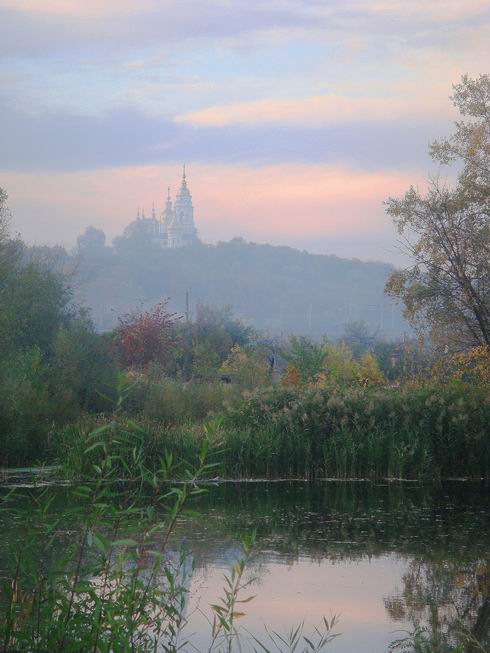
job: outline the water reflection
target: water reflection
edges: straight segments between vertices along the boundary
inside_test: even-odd
[[[431,486],[409,483],[320,482],[315,484],[299,482],[226,483],[214,487],[194,505],[201,515],[180,519],[172,544],[175,551],[184,543],[189,552],[188,585],[190,596],[187,609],[189,620],[188,631],[196,650],[205,650],[209,639],[209,606],[222,593],[223,575],[240,555],[240,537],[245,532],[257,528],[256,555],[248,573],[255,579],[252,593],[258,596],[244,608],[242,632],[246,639],[249,631],[263,637],[265,624],[282,631],[303,620],[313,627],[323,616],[340,615],[339,631],[343,633],[330,647],[331,651],[374,653],[386,652],[398,629],[426,628],[432,653],[445,653],[467,633],[475,642],[466,646],[467,653],[489,650],[490,608],[490,488],[482,484],[454,482]],[[22,525],[12,522],[3,525],[0,547],[11,546],[22,536]],[[53,560],[74,531],[66,528],[43,555]],[[63,506],[65,488],[59,488],[59,504]]]
[[[387,597],[384,602],[389,615],[395,621],[409,622],[415,627],[426,627],[433,653],[442,653],[457,645],[465,634],[469,640],[466,651],[482,651],[480,644],[488,645],[488,636],[490,628],[490,570],[489,559],[482,558],[469,561],[446,559],[411,559],[402,577],[401,590]]]
[[[426,628],[433,653],[443,653],[462,640],[462,632],[470,634],[482,644],[467,645],[467,651],[488,650],[490,624],[490,533],[489,488],[479,484],[454,482],[430,487],[415,484],[327,483],[228,484],[217,487],[201,502],[202,519],[181,522],[179,536],[184,536],[195,557],[196,569],[192,587],[194,597],[200,595],[200,607],[214,601],[222,587],[221,574],[238,556],[237,534],[253,527],[257,528],[257,557],[252,572],[258,578],[257,599],[247,606],[247,629],[262,633],[265,622],[283,630],[303,618],[314,624],[325,614],[340,613],[342,637],[332,645],[334,651],[360,650],[375,653],[386,650],[397,629]],[[195,612],[190,622],[198,637],[205,624],[204,618]]]

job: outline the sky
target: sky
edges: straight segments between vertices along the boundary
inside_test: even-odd
[[[442,174],[428,156],[428,143],[451,132],[456,115],[449,96],[462,74],[488,73],[490,58],[490,2],[483,0],[0,0],[0,186],[8,190],[13,229],[32,244],[60,243],[70,247],[89,224],[103,228],[109,239],[120,233],[142,207],[149,213],[153,202],[160,213],[168,185],[175,194],[180,184],[181,166],[185,162],[201,240],[210,243],[235,237],[367,260],[401,261],[395,232],[382,204],[388,197],[402,195],[412,183],[423,189],[429,175]]]

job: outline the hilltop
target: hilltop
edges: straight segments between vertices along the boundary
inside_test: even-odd
[[[78,299],[92,309],[94,321],[100,330],[110,329],[117,323],[117,316],[168,297],[172,309],[181,314],[185,313],[187,292],[191,314],[198,304],[230,306],[236,316],[260,329],[276,334],[281,333],[309,334],[314,337],[340,335],[346,323],[361,320],[386,337],[398,336],[407,329],[399,308],[394,306],[384,294],[384,285],[393,267],[385,263],[345,259],[332,255],[317,255],[287,247],[257,244],[238,239],[211,245],[199,243],[176,249],[162,249],[128,235],[115,239],[113,247],[106,247],[102,231],[91,228],[78,240],[78,248],[70,255],[76,270]]]

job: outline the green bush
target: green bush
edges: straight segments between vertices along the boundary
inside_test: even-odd
[[[48,434],[51,424],[52,416],[48,398],[48,389],[44,378],[41,353],[36,347],[30,351],[13,353],[7,358],[0,361],[0,465],[20,465],[42,459],[49,442]]]
[[[43,353],[38,345],[26,350],[12,350],[0,362],[0,465],[16,466],[51,461],[57,454],[53,447],[53,434],[64,425],[76,421],[84,411],[96,412],[111,409],[111,404],[100,392],[111,394],[115,385],[115,367],[103,338],[92,331],[89,324],[75,322],[69,326],[61,328],[54,342],[54,351],[50,354]]]
[[[51,397],[64,406],[65,422],[72,420],[82,411],[95,412],[103,412],[111,409],[111,403],[103,395],[113,395],[116,384],[116,362],[111,340],[107,334],[97,334],[90,320],[85,316],[80,316],[67,326],[60,329],[56,336],[54,344],[54,354],[49,363],[49,380]]]
[[[202,421],[212,415],[222,411],[225,399],[229,396],[231,391],[229,387],[221,383],[199,383],[191,382],[185,383],[165,378],[155,381],[148,382],[146,395],[143,405],[143,417],[166,424],[182,424],[188,422]]]

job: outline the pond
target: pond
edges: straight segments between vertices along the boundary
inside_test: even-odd
[[[458,641],[463,630],[478,637],[483,646],[479,651],[489,650],[490,602],[490,488],[482,483],[454,481],[433,485],[405,482],[279,482],[231,482],[216,484],[193,504],[199,514],[179,519],[172,543],[173,551],[183,544],[188,552],[188,624],[186,628],[195,650],[205,651],[209,642],[209,606],[223,594],[223,576],[240,556],[241,534],[257,529],[254,553],[247,572],[251,584],[243,596],[255,595],[254,599],[239,608],[245,614],[238,620],[245,645],[252,633],[267,644],[266,627],[282,633],[304,621],[306,633],[311,632],[323,617],[339,617],[334,631],[342,634],[326,649],[341,653],[381,653],[388,650],[390,642],[419,627],[425,628],[434,652],[446,652]],[[15,542],[15,530],[10,529],[9,539]]]
[[[191,584],[194,608],[198,596],[202,607],[217,600],[223,585],[222,575],[237,557],[238,534],[257,528],[256,554],[250,573],[256,579],[250,593],[257,597],[245,607],[244,627],[263,638],[265,625],[283,632],[302,621],[311,629],[325,616],[338,615],[337,631],[343,634],[331,644],[331,651],[381,653],[401,634],[393,631],[412,630],[417,626],[426,626],[438,650],[446,650],[447,642],[456,639],[461,619],[470,630],[478,626],[488,637],[490,588],[490,489],[482,485],[465,482],[450,482],[430,487],[412,483],[327,482],[227,483],[214,488],[201,503],[205,518],[182,522],[178,528],[194,558],[195,566]],[[197,611],[190,619],[199,647],[205,645],[198,632],[207,629],[202,616]]]

